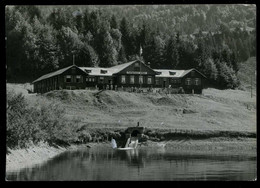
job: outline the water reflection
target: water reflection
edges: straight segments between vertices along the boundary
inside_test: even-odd
[[[48,180],[132,180],[215,180],[253,180],[256,176],[256,157],[249,157],[234,155],[230,156],[218,155],[202,155],[177,153],[174,151],[169,151],[164,148],[142,148],[124,151],[116,150],[109,148],[91,148],[71,152],[67,152],[58,156],[42,165],[31,168],[24,169],[18,172],[12,172],[7,174],[7,180]]]

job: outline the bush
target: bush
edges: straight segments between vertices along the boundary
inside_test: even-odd
[[[13,90],[9,90],[8,92],[7,90],[7,105],[6,109],[7,115],[6,113],[7,119],[6,141],[8,147],[14,147],[16,146],[25,147],[27,143],[28,143],[35,138],[31,137],[35,135],[34,134],[38,132],[38,127],[36,126],[32,126],[35,120],[31,118],[31,114],[33,114],[33,110],[26,108],[27,104],[22,94],[15,94]]]
[[[50,144],[57,143],[63,143],[74,142],[77,136],[73,129],[74,127],[69,124],[64,116],[64,109],[61,108],[58,103],[48,103],[46,102],[41,104],[37,107],[29,107],[23,95],[14,93],[11,89],[7,93],[7,124],[6,137],[7,147],[13,148],[14,147],[19,147],[21,148],[26,147],[30,143],[37,143],[40,141],[45,141]]]

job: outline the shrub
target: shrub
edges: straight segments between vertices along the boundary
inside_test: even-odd
[[[65,143],[74,142],[77,136],[73,126],[67,122],[64,116],[64,109],[61,108],[58,103],[51,103],[46,102],[39,105],[39,107],[29,107],[23,95],[14,93],[11,89],[7,93],[7,124],[6,137],[7,147],[13,148],[14,147],[26,147],[30,142],[37,143],[40,141],[45,141],[50,144],[57,143]]]
[[[13,90],[9,90],[8,92],[7,90],[7,101],[6,114],[7,118],[6,127],[6,138],[7,146],[10,147],[20,146],[21,147],[25,147],[28,142],[29,144],[29,141],[35,139],[32,137],[37,131],[38,133],[38,127],[36,126],[32,126],[34,123],[34,119],[31,118],[32,110],[27,108],[27,104],[22,94],[15,94]]]

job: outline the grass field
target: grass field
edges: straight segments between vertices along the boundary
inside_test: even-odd
[[[7,88],[12,89],[16,92],[23,92],[30,105],[39,106],[43,103],[56,103],[61,106],[66,110],[66,116],[72,123],[75,122],[75,126],[90,128],[123,128],[131,126],[136,126],[139,121],[141,126],[151,128],[202,131],[237,131],[256,132],[256,94],[252,99],[249,91],[235,90],[219,90],[210,88],[203,90],[203,95],[183,95],[179,94],[165,95],[156,93],[144,94],[123,92],[107,91],[100,92],[87,90],[74,90],[52,91],[41,95],[29,94],[22,85],[7,84]]]

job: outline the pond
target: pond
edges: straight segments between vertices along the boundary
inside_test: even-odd
[[[8,172],[5,179],[12,181],[50,181],[55,180],[60,181],[64,180],[66,181],[97,180],[111,180],[115,181],[132,180],[142,181],[149,180],[198,181],[207,181],[216,180],[227,181],[246,180],[253,181],[256,177],[256,157],[251,156],[211,154],[199,154],[178,152],[172,149],[162,148],[152,148],[146,147],[126,151],[114,150],[108,147],[95,147],[65,152],[41,165],[23,169],[17,172]]]

